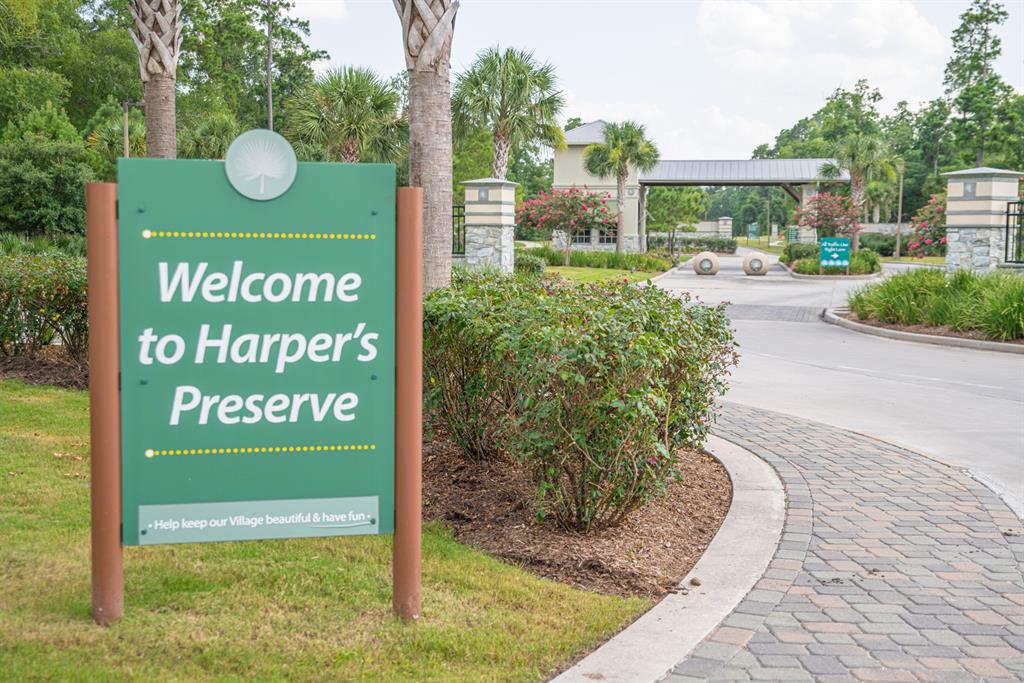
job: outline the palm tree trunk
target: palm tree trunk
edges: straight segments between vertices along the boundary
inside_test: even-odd
[[[410,71],[410,184],[424,189],[424,285],[426,291],[448,286],[451,280],[452,252],[452,142],[448,67],[446,63],[442,73],[435,71]]]
[[[393,0],[402,28],[403,45],[409,77],[409,176],[411,185],[422,187],[424,192],[424,292],[450,285],[452,260],[452,144],[449,64],[455,17],[459,7],[459,0]]]
[[[144,85],[146,137],[147,157],[176,158],[176,114],[175,99],[176,83],[175,79],[164,74],[153,74]]]
[[[504,134],[496,131],[493,136],[494,154],[492,165],[492,177],[503,180],[506,179],[508,163],[511,149],[511,140]]]
[[[864,179],[858,174],[851,171],[851,184],[850,188],[851,194],[851,199],[857,216],[863,215],[866,223],[866,217],[864,204],[865,200],[865,188]],[[853,231],[850,236],[851,240],[851,251],[855,253],[859,248],[859,237],[857,231]]]
[[[625,185],[627,178],[626,172],[620,171],[617,175],[617,183],[616,187],[617,199],[617,220],[616,243],[616,253],[619,254],[623,253],[625,244],[624,225],[625,225],[623,203],[625,195]]]

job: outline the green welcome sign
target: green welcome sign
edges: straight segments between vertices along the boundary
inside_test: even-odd
[[[850,265],[850,249],[851,243],[849,238],[841,237],[822,237],[819,242],[820,267],[844,267],[848,268]]]
[[[395,174],[392,165],[295,163],[288,144],[268,133],[229,155],[230,179],[224,161],[125,159],[119,161],[118,207],[123,541],[125,545],[383,533],[394,529],[395,255]]]

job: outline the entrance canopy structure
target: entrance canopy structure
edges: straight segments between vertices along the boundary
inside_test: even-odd
[[[805,198],[800,188],[804,186],[815,187],[822,183],[849,182],[849,174],[844,170],[838,178],[822,176],[821,167],[832,160],[826,159],[754,159],[748,160],[662,160],[650,171],[639,174],[640,187],[651,186],[780,186],[798,203]]]
[[[648,188],[658,186],[779,186],[800,204],[804,204],[823,184],[849,182],[849,176],[845,171],[838,178],[827,178],[820,171],[829,159],[753,159],[749,160],[662,160],[649,172],[638,173],[634,168],[627,178],[623,208],[625,226],[624,239],[627,251],[643,250],[642,240],[646,219],[645,201]],[[606,121],[596,120],[570,130],[565,134],[566,148],[554,150],[554,188],[586,187],[593,192],[604,192],[614,197],[616,185],[614,178],[600,178],[587,173],[584,164],[584,150],[589,144],[602,143]],[[608,249],[615,247],[595,237],[586,244],[573,243],[573,248]]]

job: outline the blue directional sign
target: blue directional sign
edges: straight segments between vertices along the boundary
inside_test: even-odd
[[[820,260],[821,267],[849,267],[850,263],[850,247],[851,243],[850,238],[842,237],[824,237],[819,240]]]

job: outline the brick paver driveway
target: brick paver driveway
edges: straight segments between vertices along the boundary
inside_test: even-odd
[[[779,414],[728,404],[715,432],[764,458],[777,470],[787,490],[787,514],[781,543],[764,577],[721,625],[665,679],[672,682],[697,680],[932,681],[1024,680],[1024,545],[1021,523],[999,498],[963,471],[874,439]]]

